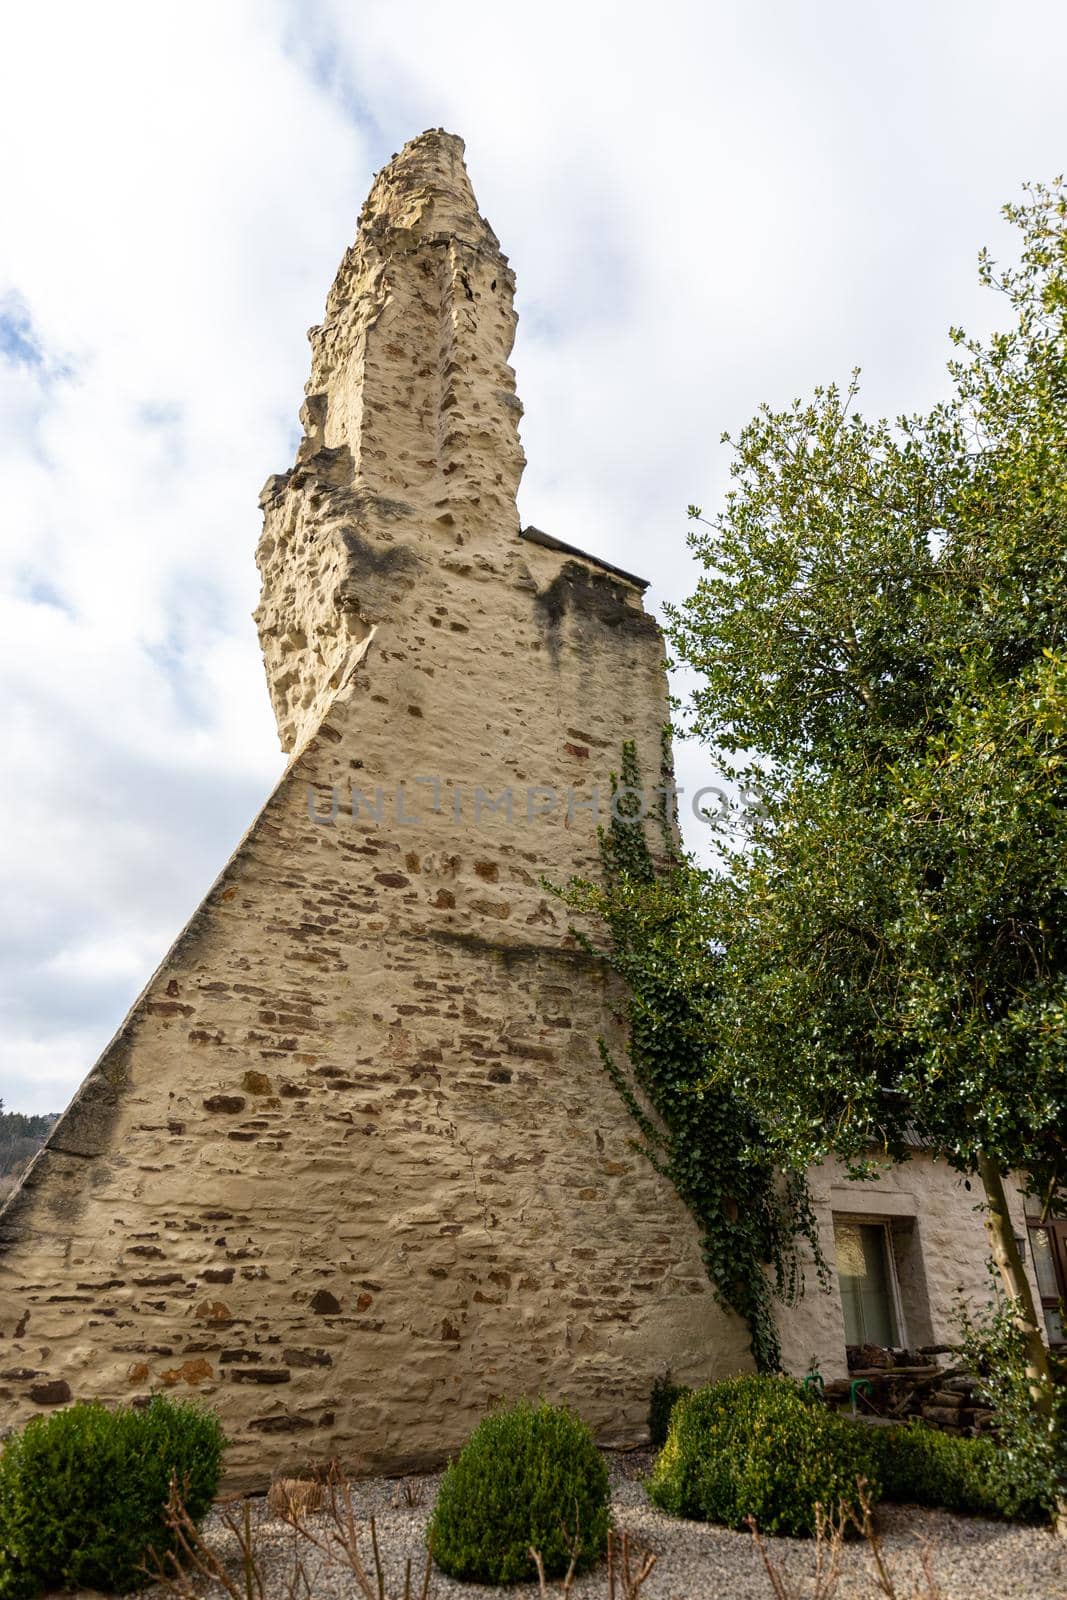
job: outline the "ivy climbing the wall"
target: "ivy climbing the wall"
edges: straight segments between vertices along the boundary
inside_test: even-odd
[[[560,894],[571,909],[599,919],[609,939],[606,952],[578,928],[573,931],[586,949],[602,953],[627,984],[628,1060],[618,1061],[602,1038],[598,1043],[604,1067],[631,1113],[639,1133],[632,1143],[673,1186],[699,1225],[705,1266],[719,1301],[746,1319],[758,1371],[780,1371],[781,1355],[773,1301],[794,1304],[804,1289],[798,1242],[807,1240],[821,1279],[826,1273],[804,1176],[779,1173],[765,1156],[760,1127],[728,1089],[709,1083],[709,1060],[725,1044],[714,1036],[714,1001],[718,954],[707,936],[706,875],[677,851],[666,782],[654,818],[663,848],[654,854],[649,845],[640,770],[634,743],[623,746],[620,774],[612,779],[611,821],[599,832],[603,882],[573,881]],[[664,770],[669,778],[669,745],[664,737]]]

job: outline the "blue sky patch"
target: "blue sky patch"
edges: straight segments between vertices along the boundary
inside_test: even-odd
[[[28,310],[15,296],[8,296],[0,305],[0,356],[14,365],[40,367],[44,365],[44,352],[34,330]]]
[[[38,568],[27,563],[15,575],[12,591],[15,597],[21,602],[52,609],[73,620],[77,618],[75,607],[55,582]]]
[[[183,408],[175,402],[149,402],[141,405],[138,409],[138,418],[146,427],[159,428],[174,426],[183,421]]]

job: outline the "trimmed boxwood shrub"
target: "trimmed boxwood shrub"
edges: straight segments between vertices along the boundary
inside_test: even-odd
[[[567,1408],[523,1402],[485,1417],[444,1475],[427,1535],[435,1560],[445,1573],[460,1580],[501,1584],[534,1579],[535,1568],[528,1552],[532,1546],[540,1552],[547,1577],[564,1574],[569,1566],[576,1532],[580,1543],[578,1572],[595,1563],[605,1551],[610,1519],[608,1471],[586,1425]]]
[[[692,1392],[690,1387],[673,1383],[668,1372],[653,1381],[650,1396],[648,1423],[651,1445],[657,1449],[662,1447],[667,1438],[673,1408],[678,1399]]]
[[[143,1567],[153,1549],[161,1556],[173,1546],[163,1518],[172,1474],[176,1474],[189,1515],[198,1522],[210,1506],[218,1485],[225,1438],[215,1415],[157,1396],[144,1408],[109,1409],[99,1403],[81,1403],[33,1420],[6,1441],[0,1454],[0,1598],[20,1600],[48,1589],[91,1588],[120,1593],[145,1583]]]
[[[655,1504],[674,1515],[740,1528],[751,1515],[762,1532],[803,1536],[815,1533],[815,1502],[830,1512],[842,1503],[857,1506],[857,1477],[865,1478],[872,1503],[881,1497],[877,1450],[870,1441],[869,1432],[830,1412],[790,1378],[743,1376],[705,1386],[674,1404],[667,1441],[655,1464],[649,1484],[649,1495]]]
[[[1026,1520],[1040,1520],[1040,1506],[1012,1504],[1002,1450],[990,1439],[951,1436],[931,1428],[916,1419],[904,1426],[874,1430],[884,1494],[886,1499],[994,1517],[1020,1515]]]

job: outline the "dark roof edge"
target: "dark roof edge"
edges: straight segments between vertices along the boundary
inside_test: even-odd
[[[644,579],[603,559],[593,555],[554,537],[533,526],[519,530],[521,538],[549,549],[577,557],[628,582],[643,592],[649,587],[650,580]]]

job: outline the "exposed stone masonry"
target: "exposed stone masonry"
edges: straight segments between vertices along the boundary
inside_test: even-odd
[[[12,1422],[68,1398],[198,1394],[217,1407],[232,1438],[231,1482],[261,1483],[276,1469],[338,1454],[352,1467],[397,1471],[441,1460],[495,1399],[540,1393],[573,1402],[605,1440],[641,1436],[651,1378],[669,1364],[680,1382],[749,1367],[746,1330],[713,1301],[694,1224],[667,1183],[629,1146],[633,1129],[597,1058],[598,1035],[620,1044],[619,989],[602,962],[582,952],[543,882],[596,871],[594,789],[603,800],[624,739],[635,738],[646,772],[658,771],[666,702],[662,643],[635,579],[533,533],[521,538],[514,498],[523,464],[511,354],[513,275],[473,200],[458,138],[432,131],[411,142],[377,178],[317,329],[296,465],[265,485],[258,625],[288,771],[84,1085],[0,1219],[0,1398]]]

